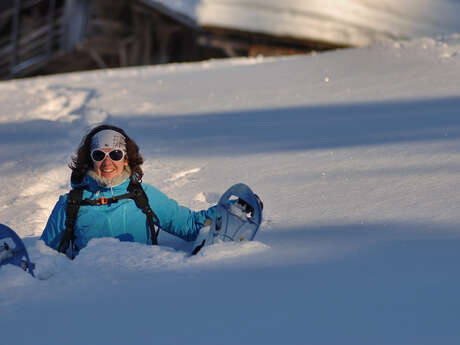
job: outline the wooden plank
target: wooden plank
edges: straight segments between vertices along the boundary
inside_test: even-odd
[[[119,62],[121,67],[124,67],[129,66],[130,60],[129,61],[128,47],[135,42],[136,38],[134,35],[132,35],[122,40],[121,41],[119,45]]]
[[[108,67],[107,65],[102,58],[98,52],[94,49],[89,49],[89,53],[91,57],[97,64],[99,68],[104,69]]]
[[[145,20],[143,30],[143,56],[142,63],[148,65],[146,64],[150,64],[151,60],[152,44],[152,24],[150,19],[148,16],[144,16]]]
[[[46,0],[24,0],[21,5],[21,10],[26,9],[30,7],[32,7]],[[7,18],[11,17],[14,13],[14,7],[12,7],[10,8],[4,9],[4,10],[0,12],[0,18]]]
[[[120,36],[124,34],[127,30],[129,26],[125,23],[119,21],[119,20],[104,18],[94,18],[91,22],[94,31],[102,30],[105,33]]]
[[[47,1],[49,0],[25,0],[22,5],[21,8],[22,9],[27,9],[36,5],[43,2]]]
[[[11,40],[12,44],[11,47],[11,52],[10,69],[12,70],[17,63],[17,51],[19,36],[19,17],[21,5],[21,0],[15,0],[14,5],[14,9],[12,21],[11,36]]]
[[[36,56],[19,64],[14,66],[10,71],[11,75],[17,75],[24,72],[24,71],[33,69],[38,68],[38,65],[40,65],[44,64],[48,60],[46,56],[42,55],[43,56]]]
[[[49,40],[48,36],[43,36],[45,37],[35,39],[35,40],[26,45],[20,47],[19,51],[18,51],[20,55],[22,55],[26,54],[35,49],[40,49],[42,53],[43,52],[47,52],[49,41]],[[52,38],[52,43],[58,41],[60,36],[57,32],[54,32]]]
[[[17,43],[18,50],[19,49],[25,49],[22,47],[24,47],[31,43],[41,39],[41,36],[45,36],[48,32],[48,28],[47,26],[43,26],[43,27],[31,32],[20,39]],[[11,43],[1,48],[0,49],[0,55],[7,55],[12,54],[14,47]],[[60,33],[60,30],[57,30],[58,33]]]
[[[55,12],[56,0],[49,0],[49,6],[47,22],[47,37],[48,41],[46,44],[46,53],[48,58],[52,57],[51,56],[52,51],[53,35],[55,24]]]
[[[118,38],[107,37],[103,35],[98,35],[85,40],[79,43],[77,47],[78,50],[85,50],[89,51],[93,50],[98,52],[98,54],[107,55],[118,55],[119,51],[119,42]]]

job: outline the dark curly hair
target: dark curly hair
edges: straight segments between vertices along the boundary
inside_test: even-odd
[[[138,181],[142,181],[143,173],[141,166],[144,161],[139,152],[139,146],[120,128],[112,125],[104,124],[91,129],[87,135],[82,140],[75,156],[72,156],[69,167],[72,171],[72,182],[81,182],[83,178],[89,170],[93,168],[93,162],[90,156],[90,151],[92,139],[95,134],[101,131],[109,129],[117,132],[121,134],[125,137],[127,153],[128,164],[131,169],[131,176],[135,176]]]

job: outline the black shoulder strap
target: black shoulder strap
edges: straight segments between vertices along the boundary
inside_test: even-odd
[[[75,257],[76,246],[74,242],[75,238],[74,229],[80,206],[82,198],[83,192],[83,188],[75,188],[70,191],[68,196],[66,208],[66,218],[65,225],[66,227],[62,238],[60,243],[58,247],[58,252],[65,253],[72,259]],[[66,253],[70,247],[70,254]]]
[[[79,209],[81,205],[88,205],[93,206],[116,202],[120,199],[129,198],[133,199],[137,207],[141,209],[146,215],[149,228],[151,233],[152,245],[157,245],[158,243],[157,239],[160,229],[160,224],[159,219],[150,207],[147,195],[143,189],[141,183],[133,180],[131,180],[128,186],[128,192],[130,193],[108,199],[96,200],[82,200],[83,190],[82,188],[76,188],[71,190],[68,196],[66,208],[66,215],[65,230],[58,248],[58,252],[65,253],[73,260],[78,249],[75,244],[75,235],[74,231],[76,220],[78,216]],[[70,249],[70,253],[66,252]]]
[[[151,234],[152,245],[157,245],[158,243],[157,239],[160,229],[160,224],[159,219],[155,213],[154,213],[149,204],[148,198],[145,192],[142,187],[141,183],[131,179],[127,189],[132,195],[132,197],[135,202],[137,207],[141,209],[146,215],[148,224]],[[154,229],[157,225],[158,230]]]

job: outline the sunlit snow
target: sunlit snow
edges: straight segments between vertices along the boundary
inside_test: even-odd
[[[41,279],[34,279],[14,266],[0,266],[0,329],[2,344],[389,344],[458,344],[460,229],[458,178],[460,170],[460,39],[459,35],[404,41],[391,41],[373,46],[314,55],[279,58],[239,59],[79,73],[0,82],[0,222],[13,228],[24,240]],[[195,257],[189,257],[190,244],[162,233],[157,247],[108,239],[92,240],[73,262],[45,246],[38,238],[59,195],[69,191],[69,160],[88,129],[101,121],[121,126],[138,142],[146,162],[144,182],[153,184],[178,202],[195,210],[210,207],[231,184],[246,182],[264,200],[264,222],[254,242],[222,244],[209,247]]]

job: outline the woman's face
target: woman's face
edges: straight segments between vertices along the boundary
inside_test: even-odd
[[[112,161],[109,155],[105,155],[107,156],[101,161],[93,161],[94,167],[95,172],[96,171],[97,175],[110,180],[119,175],[123,173],[124,167],[128,165],[128,162],[126,156],[120,161]],[[114,149],[106,148],[101,149],[101,151],[108,152],[112,151]]]

